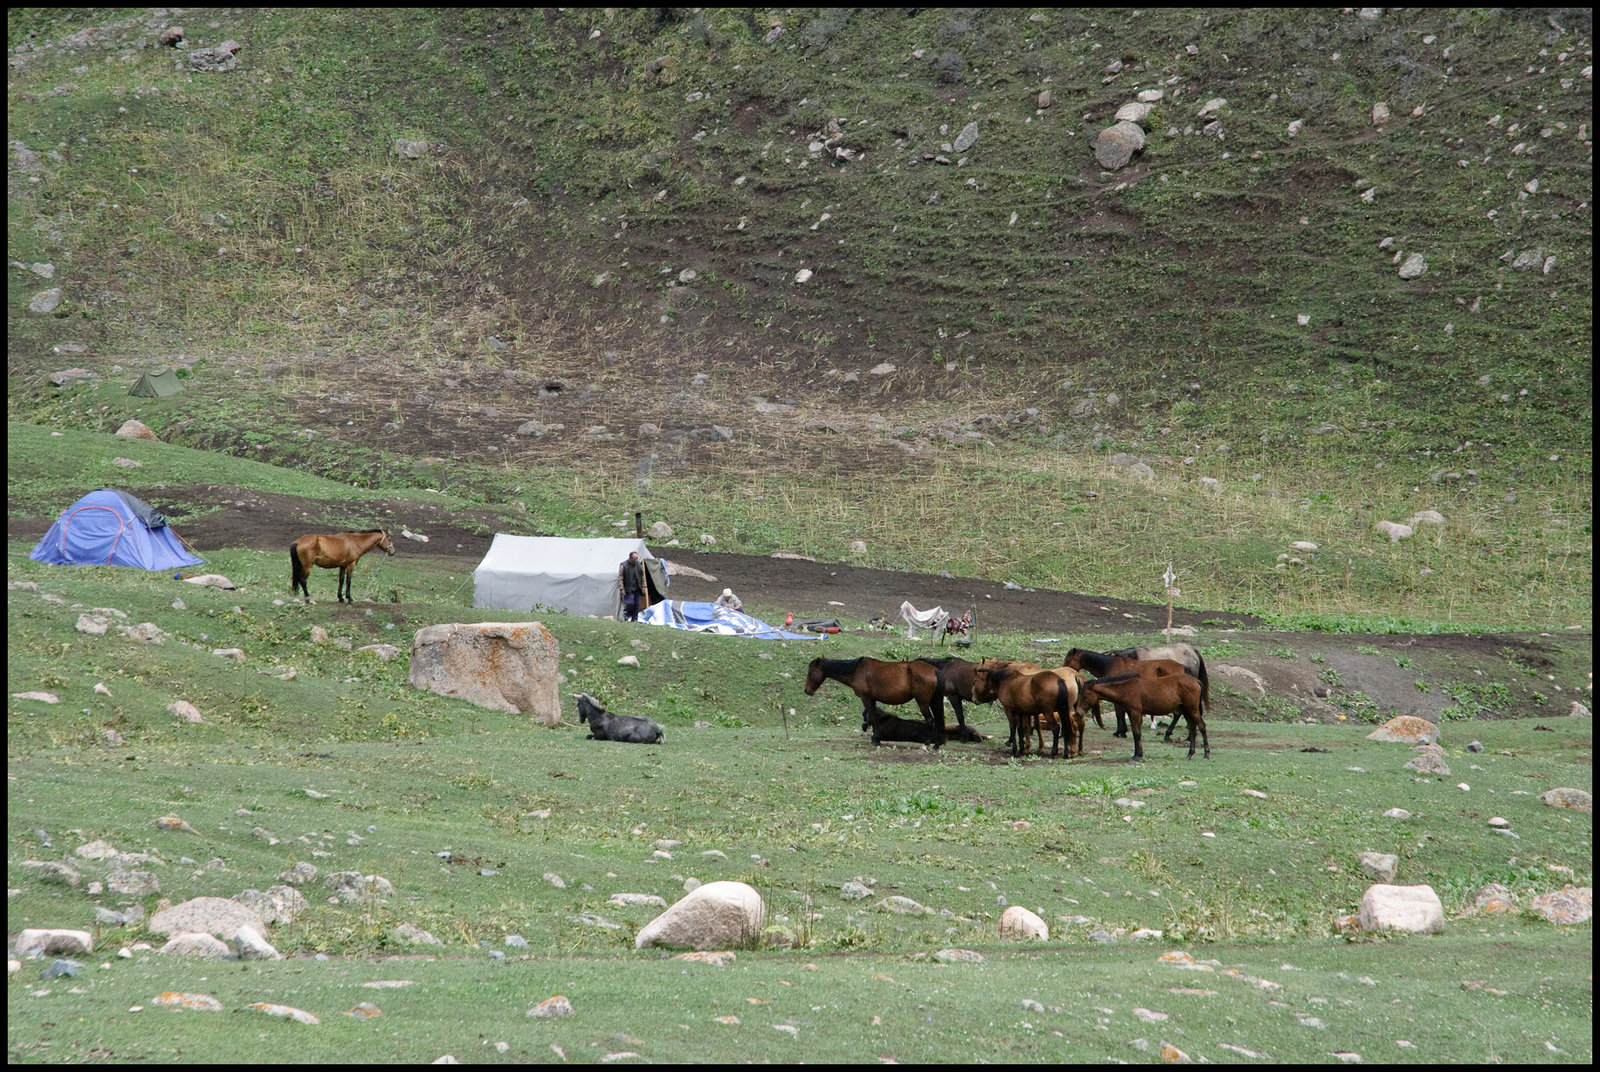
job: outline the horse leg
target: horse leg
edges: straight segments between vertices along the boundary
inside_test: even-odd
[[[962,698],[959,694],[953,693],[950,696],[951,703],[957,720],[958,726],[965,728],[965,724]]]
[[[1137,761],[1145,759],[1142,744],[1142,730],[1145,715],[1141,708],[1133,707],[1128,712],[1128,723],[1133,736],[1135,745],[1133,759]]]
[[[1122,704],[1113,703],[1117,726],[1114,735],[1115,738],[1125,738],[1129,735],[1127,710]]]
[[[942,700],[936,695],[930,703],[925,704],[918,700],[919,707],[924,718],[926,735],[930,744],[936,750],[945,742]],[[933,705],[938,704],[937,711]]]

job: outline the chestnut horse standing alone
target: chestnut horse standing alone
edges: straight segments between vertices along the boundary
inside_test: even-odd
[[[306,534],[292,543],[290,549],[292,579],[291,593],[299,591],[310,601],[307,583],[312,567],[338,568],[339,572],[337,601],[354,603],[351,591],[353,569],[361,557],[376,547],[393,556],[395,548],[387,532],[380,529],[332,534]]]

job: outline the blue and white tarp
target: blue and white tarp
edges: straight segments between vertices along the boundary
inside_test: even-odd
[[[638,622],[693,631],[768,639],[795,640],[816,640],[821,638],[815,635],[789,632],[767,624],[743,612],[719,607],[712,602],[684,601],[665,599],[640,612]]]

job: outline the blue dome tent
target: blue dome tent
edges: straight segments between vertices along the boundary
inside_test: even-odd
[[[51,564],[130,566],[150,570],[163,570],[201,564],[204,560],[186,551],[168,524],[164,515],[133,495],[111,489],[100,489],[86,495],[64,511],[29,556],[33,560]]]

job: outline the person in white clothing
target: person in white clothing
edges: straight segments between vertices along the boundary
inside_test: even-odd
[[[737,610],[742,609],[742,603],[730,588],[725,588],[720,595],[714,602],[714,606],[720,609]]]

